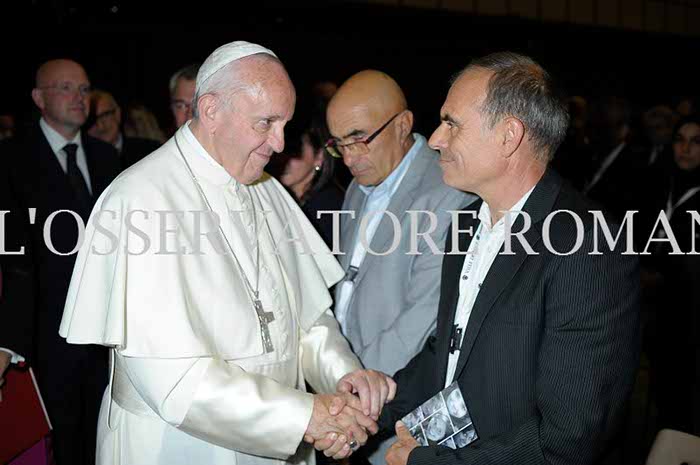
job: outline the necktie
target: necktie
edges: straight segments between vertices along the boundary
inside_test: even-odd
[[[87,188],[85,180],[76,163],[76,156],[78,145],[74,143],[68,143],[63,149],[67,156],[67,175],[81,209],[82,216],[89,215],[91,208],[91,196]]]

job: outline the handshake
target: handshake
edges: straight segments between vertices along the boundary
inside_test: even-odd
[[[346,458],[367,441],[369,434],[376,434],[378,430],[376,422],[385,403],[391,401],[396,393],[396,383],[388,375],[372,370],[357,370],[346,375],[338,382],[336,394],[315,394],[312,416],[303,439],[330,458],[338,459]]]

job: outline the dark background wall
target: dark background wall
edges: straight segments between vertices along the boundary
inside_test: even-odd
[[[71,57],[85,65],[93,85],[113,92],[122,104],[137,100],[149,106],[167,126],[167,84],[170,74],[181,66],[204,59],[214,48],[229,41],[241,39],[260,43],[274,50],[286,65],[298,89],[303,89],[317,79],[331,79],[339,82],[360,69],[371,67],[387,71],[402,85],[417,116],[418,128],[425,133],[434,129],[450,76],[467,64],[471,58],[493,51],[508,49],[530,54],[558,77],[570,94],[592,96],[616,94],[630,98],[637,108],[699,94],[695,65],[700,47],[698,36],[549,22],[513,16],[487,16],[441,8],[419,9],[400,5],[348,4],[328,2],[223,2],[191,1],[187,5],[173,2],[133,1],[26,0],[3,6],[6,22],[4,62],[6,66],[0,96],[0,105],[17,113],[23,122],[35,119],[30,94],[37,65],[52,57]]]

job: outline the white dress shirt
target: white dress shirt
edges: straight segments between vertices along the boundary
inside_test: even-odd
[[[63,150],[66,144],[73,143],[78,146],[76,154],[76,163],[85,180],[88,191],[92,194],[92,187],[85,152],[82,145],[81,134],[79,130],[72,140],[68,140],[51,127],[42,117],[39,122],[40,127],[65,174],[67,171],[67,155]]]
[[[505,215],[499,219],[495,225],[491,226],[491,214],[490,209],[486,202],[483,202],[478,213],[480,224],[470,245],[459,277],[459,296],[454,323],[462,330],[460,342],[461,347],[466,328],[475,302],[483,282],[505,240]],[[452,383],[461,351],[458,349],[449,354],[445,388]],[[517,214],[523,207],[533,190],[534,185],[516,204],[509,209],[511,216],[511,225],[514,224]]]

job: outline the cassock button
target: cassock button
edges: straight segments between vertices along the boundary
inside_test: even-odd
[[[462,280],[466,280],[468,279],[468,275],[462,275]]]

